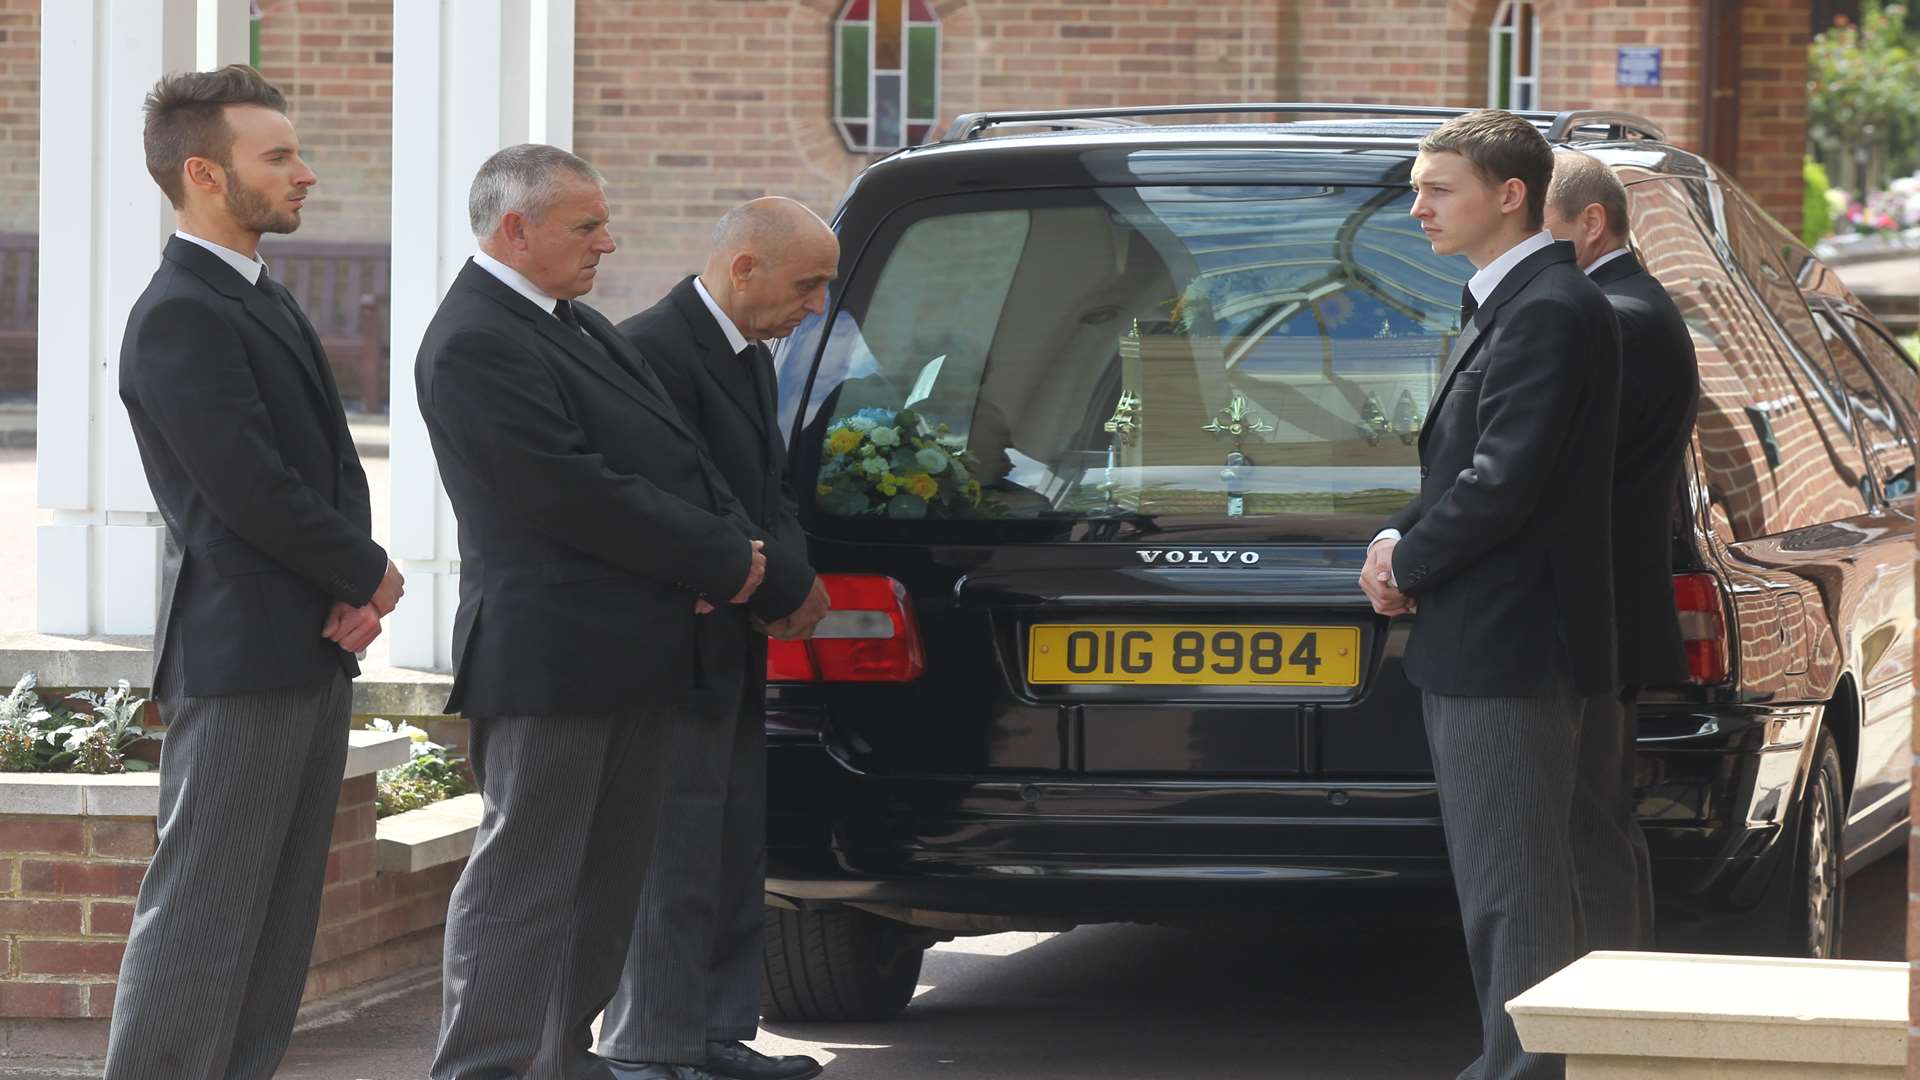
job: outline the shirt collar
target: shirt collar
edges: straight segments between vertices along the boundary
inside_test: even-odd
[[[1585,273],[1590,276],[1606,264],[1616,259],[1630,254],[1629,249],[1623,246],[1615,249],[1601,256],[1585,269]]]
[[[175,236],[201,247],[219,257],[250,283],[257,285],[259,277],[266,269],[266,262],[257,256],[250,257],[234,250],[181,230],[176,230]]]
[[[724,312],[711,295],[697,275],[694,279],[694,289],[699,297],[719,326],[734,354],[738,355],[748,347],[748,339],[742,334],[728,315]]]
[[[1467,283],[1477,305],[1484,305],[1510,271],[1527,257],[1551,245],[1555,240],[1550,232],[1543,230],[1516,244],[1472,276]]]
[[[554,312],[558,299],[543,292],[521,273],[482,250],[473,255],[474,262],[505,285],[550,315],[559,318]]]

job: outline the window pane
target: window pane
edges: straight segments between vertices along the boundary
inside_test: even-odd
[[[800,442],[819,447],[815,502],[827,514],[860,521],[895,514],[994,519],[1292,518],[1316,538],[1363,539],[1417,491],[1417,434],[1455,332],[1465,262],[1436,256],[1407,212],[1412,194],[1400,188],[1158,187],[1032,192],[935,200],[883,231],[846,284],[846,298],[828,334]],[[957,453],[965,469],[912,478]],[[921,500],[899,499],[909,481]]]
[[[1849,319],[1851,330],[1866,354],[1865,359],[1834,331],[1824,314],[1820,321],[1822,330],[1829,334],[1829,345],[1848,395],[1854,418],[1888,500],[1912,499],[1914,492],[1914,453],[1910,433],[1898,412],[1895,400],[1913,401],[1920,388],[1912,367],[1892,344],[1861,320]]]
[[[864,119],[868,114],[869,105],[868,28],[865,24],[842,26],[841,31],[840,95],[839,100],[841,116],[853,119]]]
[[[938,29],[930,26],[914,26],[909,29],[908,114],[911,119],[930,120],[936,118],[937,50]]]
[[[902,77],[897,73],[877,75],[874,80],[875,105],[873,146],[877,149],[891,150],[903,146],[902,87]]]
[[[1788,375],[1753,310],[1703,231],[1712,209],[1706,186],[1678,180],[1658,180],[1630,186],[1633,235],[1646,266],[1669,291],[1694,334],[1701,387],[1696,433],[1714,526],[1726,542],[1743,541],[1812,523],[1848,517],[1866,508],[1857,488],[1859,468],[1849,477],[1840,476],[1804,393]]]

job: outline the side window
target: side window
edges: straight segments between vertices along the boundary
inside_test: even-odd
[[[1915,457],[1910,429],[1895,401],[1911,402],[1920,386],[1912,366],[1869,323],[1848,316],[1852,341],[1857,342],[1866,356],[1856,353],[1847,339],[1841,336],[1823,311],[1821,321],[1861,435],[1888,502],[1912,501],[1915,483]]]
[[[1629,187],[1634,239],[1644,264],[1669,291],[1694,334],[1701,386],[1696,435],[1714,527],[1727,542],[1742,541],[1860,514],[1867,505],[1858,488],[1864,468],[1850,434],[1832,425],[1832,406],[1814,399],[1777,358],[1773,329],[1760,317],[1713,244],[1711,191],[1697,182],[1663,178]]]

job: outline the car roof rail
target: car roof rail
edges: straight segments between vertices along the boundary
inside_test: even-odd
[[[1549,142],[1571,141],[1575,132],[1585,128],[1602,126],[1607,127],[1615,138],[1631,134],[1645,139],[1662,142],[1668,141],[1666,130],[1644,117],[1624,111],[1596,109],[1565,110],[1556,114],[1546,134]]]
[[[987,111],[958,115],[939,142],[950,143],[974,140],[994,127],[1049,127],[1057,130],[1144,126],[1144,119],[1214,114],[1293,113],[1448,119],[1479,110],[1460,107],[1319,102],[1241,102],[1051,110]],[[1613,110],[1586,109],[1556,112],[1540,111],[1514,111],[1517,115],[1532,122],[1548,124],[1548,141],[1567,141],[1580,129],[1602,126],[1654,140],[1667,141],[1665,131],[1642,116]]]

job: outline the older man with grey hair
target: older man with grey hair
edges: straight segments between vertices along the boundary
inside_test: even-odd
[[[470,217],[480,249],[455,280],[424,336],[415,367],[418,398],[458,525],[462,571],[452,647],[458,665],[447,710],[468,716],[484,810],[473,853],[450,900],[444,954],[444,1013],[434,1080],[504,1080],[525,1077],[602,1080],[613,1074],[591,1051],[591,1024],[617,987],[659,820],[671,747],[680,728],[700,720],[694,703],[705,690],[697,621],[753,597],[765,573],[764,536],[748,520],[648,364],[599,313],[577,301],[592,288],[600,259],[615,249],[601,177],[587,162],[553,146],[522,145],[504,149],[484,163],[471,188]],[[662,1073],[672,1080],[701,1080],[697,1071]]]
[[[1629,248],[1629,195],[1609,165],[1586,153],[1558,150],[1545,208],[1545,223],[1556,238],[1572,242],[1578,264],[1606,295],[1620,327],[1622,365],[1612,502],[1612,546],[1616,630],[1621,694],[1593,698],[1581,728],[1573,817],[1573,856],[1589,946],[1595,949],[1648,949],[1654,946],[1654,912],[1649,853],[1638,818],[1636,793],[1637,699],[1643,686],[1681,684],[1689,675],[1672,589],[1672,529],[1698,397],[1697,356],[1684,318],[1659,281],[1642,266]]]

